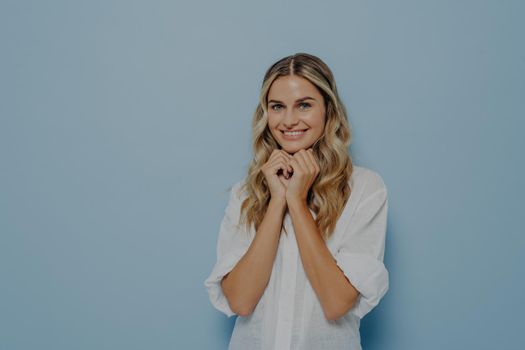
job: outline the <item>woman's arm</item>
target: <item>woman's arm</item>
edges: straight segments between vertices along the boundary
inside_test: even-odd
[[[286,200],[271,199],[264,217],[249,248],[245,254],[238,262],[234,268],[222,279],[221,284],[224,293],[232,310],[237,314],[241,316],[246,316],[252,313],[264,292],[270,278],[279,241],[286,204]]]
[[[321,303],[325,316],[329,320],[335,320],[347,313],[357,299],[359,293],[345,276],[341,269],[337,266],[336,262],[321,236],[318,228],[312,215],[307,206],[305,201],[298,199],[287,202],[293,226],[304,269],[309,280]]]
[[[293,171],[293,176],[287,188],[286,196],[288,209],[290,213],[299,250],[305,272],[319,300],[326,318],[331,321],[343,316],[353,305],[359,296],[359,291],[352,285],[338,265],[325,243],[318,227],[307,205],[307,198],[308,192],[319,173],[320,169],[312,149],[307,150],[301,149],[295,153],[290,161]]]

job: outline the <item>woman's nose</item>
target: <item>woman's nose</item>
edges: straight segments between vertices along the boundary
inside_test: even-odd
[[[298,123],[298,119],[293,110],[291,109],[286,111],[283,121],[283,123],[287,128],[291,128],[292,127]]]

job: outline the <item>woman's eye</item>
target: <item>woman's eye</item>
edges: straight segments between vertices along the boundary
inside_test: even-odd
[[[273,110],[277,110],[276,107],[281,107],[281,105],[274,104],[276,105],[272,105],[271,108]]]
[[[302,109],[305,109],[311,106],[310,105],[309,103],[301,103],[300,106],[305,108]]]

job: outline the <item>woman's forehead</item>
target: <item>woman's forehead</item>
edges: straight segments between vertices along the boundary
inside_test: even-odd
[[[269,92],[268,97],[269,101],[273,99],[278,100],[284,99],[293,102],[297,100],[309,97],[317,100],[320,94],[314,84],[302,77],[296,76],[283,76],[275,80],[271,86]]]

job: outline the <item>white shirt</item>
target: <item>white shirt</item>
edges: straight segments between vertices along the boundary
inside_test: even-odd
[[[386,293],[389,286],[389,274],[383,262],[388,211],[387,189],[380,175],[372,170],[354,165],[353,173],[349,181],[352,191],[343,212],[337,222],[335,231],[326,244],[341,270],[360,294],[356,302],[346,315],[336,320],[330,321],[325,318],[321,305],[304,271],[290,215],[286,212],[283,223],[290,235],[281,232],[278,248],[269,283],[253,312],[245,317],[237,316],[228,350],[279,350],[362,349],[359,332],[360,320],[375,307]],[[232,185],[229,201],[220,227],[217,244],[217,261],[210,275],[204,282],[212,305],[229,317],[234,315],[222,290],[220,283],[223,276],[230,272],[247,250],[255,235],[253,224],[247,236],[243,225],[238,225],[240,216],[240,206],[247,193],[237,193],[244,179]],[[314,219],[316,214],[310,209]]]

